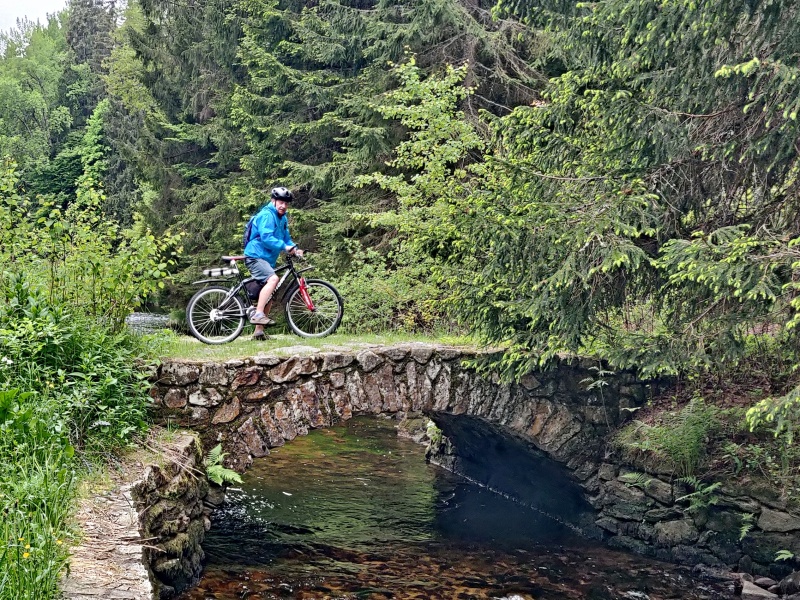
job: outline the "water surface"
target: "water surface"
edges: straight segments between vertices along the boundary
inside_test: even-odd
[[[699,582],[678,567],[614,551],[587,540],[555,520],[488,491],[424,462],[424,447],[397,437],[392,421],[353,418],[346,426],[311,432],[255,462],[240,489],[229,490],[227,506],[215,515],[213,528],[206,539],[207,566],[199,586],[182,596],[182,600],[301,599],[458,599],[481,598],[627,600],[718,599],[728,597],[725,588]]]

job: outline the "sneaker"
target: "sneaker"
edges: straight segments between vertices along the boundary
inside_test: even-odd
[[[271,320],[262,312],[255,312],[250,316],[249,320],[251,324],[260,325],[265,325],[269,324]]]

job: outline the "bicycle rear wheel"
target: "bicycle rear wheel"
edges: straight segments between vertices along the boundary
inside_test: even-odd
[[[313,310],[309,309],[302,296],[300,288],[296,286],[290,291],[285,302],[285,311],[290,328],[298,335],[302,337],[323,337],[332,333],[338,328],[343,316],[343,301],[337,290],[329,283],[322,280],[310,279],[305,281],[307,290],[313,305]]]
[[[245,308],[240,298],[235,296],[224,301],[230,290],[220,286],[215,286],[202,289],[191,298],[187,306],[186,315],[188,325],[191,332],[197,339],[206,344],[221,344],[229,342],[239,336],[245,326]]]

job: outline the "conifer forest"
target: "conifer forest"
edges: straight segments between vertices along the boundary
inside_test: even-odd
[[[800,421],[800,80],[800,3],[796,0],[602,0],[127,0],[69,0],[67,8],[42,22],[20,21],[0,37],[0,456],[25,457],[0,465],[0,480],[72,497],[77,456],[103,456],[146,426],[146,388],[133,368],[137,358],[158,352],[124,331],[124,318],[133,310],[181,311],[194,290],[189,284],[224,254],[240,254],[243,226],[279,184],[296,195],[290,211],[292,237],[306,250],[319,276],[335,283],[345,300],[344,332],[469,335],[479,345],[501,348],[484,367],[509,382],[564,355],[590,356],[610,372],[624,369],[679,382],[672,409],[703,400],[723,426],[704,435],[741,466],[770,455],[769,477],[788,497],[800,498],[800,457],[792,436]],[[27,491],[0,487],[1,531],[16,539],[45,534],[60,517],[32,524],[18,503]],[[67,555],[50,541],[51,581],[10,568],[0,584],[32,590],[30,598],[49,598]],[[60,474],[47,484],[19,477],[37,469]],[[620,443],[658,452],[635,434]],[[0,567],[12,560],[0,534]],[[99,364],[116,370],[113,382]]]

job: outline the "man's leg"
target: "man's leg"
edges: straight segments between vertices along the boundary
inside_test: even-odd
[[[271,299],[280,278],[276,275],[272,275],[267,281],[265,285],[262,289],[259,294],[256,311],[268,315],[272,304]]]

